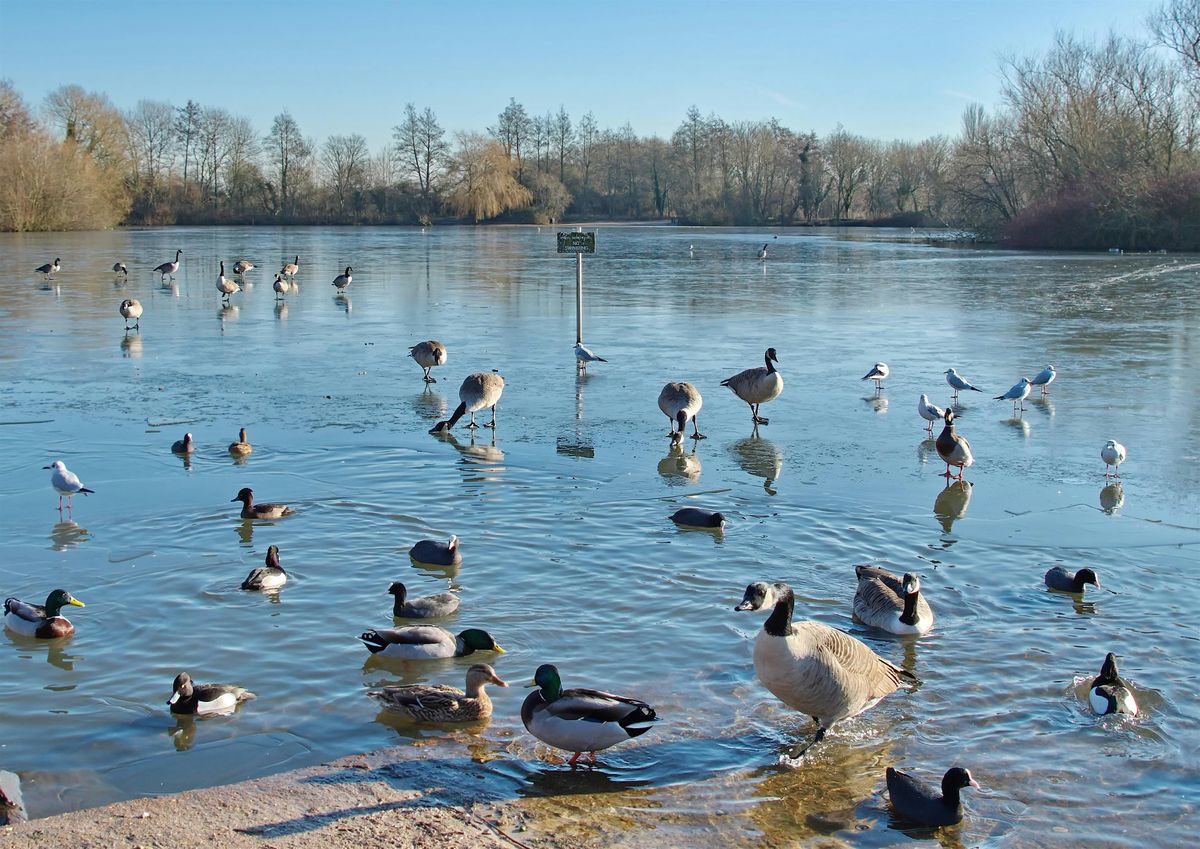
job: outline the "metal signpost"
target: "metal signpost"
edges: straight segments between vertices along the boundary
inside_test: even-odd
[[[583,306],[583,253],[595,253],[596,237],[595,232],[583,232],[581,227],[574,232],[557,232],[557,252],[561,254],[566,253],[574,253],[576,257],[576,292],[577,344],[582,344]]]

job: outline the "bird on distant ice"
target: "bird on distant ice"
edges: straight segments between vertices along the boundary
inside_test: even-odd
[[[127,279],[128,275],[128,271],[126,265],[122,262],[117,262],[112,266],[112,270],[114,274],[119,274],[124,275]]]
[[[140,302],[135,299],[125,299],[120,303],[119,312],[126,321],[125,330],[136,329],[140,330],[140,317],[143,312],[143,308]],[[128,324],[130,318],[136,321],[132,329]]]
[[[917,411],[921,418],[927,421],[926,431],[932,434],[933,423],[943,420],[944,415],[944,410],[936,405],[929,401],[928,395],[921,394],[917,407]]]
[[[337,290],[339,294],[343,293],[352,282],[352,268],[348,265],[344,272],[340,274],[333,280],[332,284]]]
[[[94,494],[95,491],[83,486],[78,476],[68,470],[62,461],[54,461],[52,464],[42,468],[52,470],[51,481],[52,486],[59,494],[59,510],[62,511],[62,499],[65,495],[68,500],[68,511],[71,507],[72,498],[74,494]]]
[[[597,355],[585,346],[581,342],[577,342],[574,348],[574,352],[580,368],[586,368],[587,363],[592,362],[607,362],[607,360]]]
[[[1048,394],[1049,384],[1053,382],[1056,378],[1056,372],[1053,365],[1047,365],[1044,369],[1035,376],[1031,382],[1032,386],[1040,386],[1043,397]]]
[[[59,273],[61,266],[61,258],[56,258],[53,263],[46,263],[34,270],[38,273],[42,273],[48,280],[50,274]]]
[[[161,274],[160,281],[165,281],[168,276],[173,280],[176,273],[180,266],[180,258],[182,253],[182,249],[177,249],[175,260],[162,263],[154,269]]]
[[[1111,475],[1108,469],[1109,466],[1114,467],[1111,476],[1119,477],[1118,469],[1121,463],[1125,461],[1127,455],[1126,448],[1120,443],[1110,439],[1106,442],[1101,451],[1101,456],[1106,465],[1105,474],[1106,479]]]
[[[757,259],[764,262],[767,258],[767,252],[768,244],[764,244],[760,250],[757,255]]]
[[[889,376],[890,370],[887,364],[882,362],[877,362],[868,373],[861,378],[861,380],[872,380],[875,384],[876,391],[880,390],[882,386],[882,381]]]
[[[945,371],[946,381],[953,390],[952,399],[957,400],[959,396],[959,392],[963,390],[977,391],[978,392],[982,391],[959,375],[954,368],[950,368]]]
[[[1023,377],[1005,393],[999,396],[995,396],[995,400],[1011,400],[1014,405],[1014,413],[1025,410],[1023,402],[1030,394],[1032,384],[1028,378]]]
[[[273,282],[272,287],[276,294],[276,300],[284,299],[291,289],[291,284],[277,273]]]

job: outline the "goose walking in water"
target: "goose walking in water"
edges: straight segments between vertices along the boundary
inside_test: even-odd
[[[886,782],[892,809],[902,819],[928,827],[952,825],[961,821],[963,816],[960,790],[967,787],[980,788],[966,768],[953,767],[944,774],[939,788],[906,773],[889,766],[886,770]]]
[[[1116,477],[1120,477],[1118,470],[1120,465],[1125,461],[1127,454],[1126,448],[1121,443],[1110,439],[1105,444],[1100,453],[1102,458],[1105,463],[1105,475],[1106,479],[1110,476],[1109,467],[1111,466],[1113,470],[1111,476]]]
[[[950,466],[956,466],[960,470],[955,479],[962,480],[963,471],[974,463],[974,458],[968,441],[956,433],[953,422],[958,417],[949,406],[944,411],[944,428],[935,441],[935,446],[940,458],[948,465],[942,476],[951,478]]]
[[[747,586],[743,599],[734,609],[738,611],[757,611],[770,608],[771,613],[755,640],[754,663],[756,674],[762,684],[786,705],[812,717],[818,728],[814,739],[797,753],[797,759],[823,739],[828,729],[838,722],[866,711],[902,685],[919,683],[915,676],[879,656],[865,644],[850,635],[815,621],[792,622],[794,599],[793,590],[785,583],[771,584],[759,581]]]
[[[225,277],[224,270],[224,262],[221,260],[219,275],[216,282],[216,290],[222,294],[222,300],[228,301],[231,295],[241,291],[241,288],[235,280]]]
[[[952,399],[957,400],[960,392],[966,390],[980,392],[982,391],[959,375],[954,368],[949,368],[945,372],[946,381],[953,391],[952,395]]]
[[[890,370],[887,364],[883,362],[877,362],[868,373],[861,378],[861,380],[873,380],[876,392],[880,391],[882,387],[882,381],[889,376]]]
[[[927,422],[926,431],[932,435],[933,423],[943,420],[944,410],[931,402],[926,394],[921,394],[917,407],[918,415]]]
[[[153,270],[160,272],[160,280],[164,282],[168,276],[173,280],[180,266],[181,249],[177,249],[175,260],[162,263]]]
[[[924,635],[933,627],[934,615],[921,589],[919,576],[906,572],[902,578],[881,568],[867,565],[859,565],[855,567],[858,584],[853,603],[854,616],[868,626],[899,635]]]
[[[294,262],[283,264],[279,273],[283,276],[287,277],[290,281],[294,281],[294,277],[298,274],[299,268],[299,258],[297,254]]]
[[[1093,680],[1089,692],[1089,703],[1093,711],[1099,715],[1118,713],[1134,716],[1138,715],[1138,707],[1132,693],[1125,682],[1119,677],[1115,655],[1110,652],[1106,656],[1099,676]]]
[[[143,308],[140,302],[135,299],[126,299],[121,302],[119,309],[120,314],[125,320],[125,330],[128,331],[134,329],[140,330],[140,317],[143,312]],[[131,329],[128,323],[132,319],[135,323]]]
[[[339,294],[345,291],[348,286],[352,283],[352,268],[348,265],[342,274],[340,274],[333,280],[332,284],[337,290]]]
[[[50,274],[54,274],[59,272],[61,267],[61,258],[57,258],[51,263],[46,263],[34,270],[38,273],[42,273],[48,280]]]
[[[671,430],[668,435],[673,439],[682,439],[688,418],[692,420],[694,429],[693,439],[707,438],[698,431],[697,415],[703,404],[702,396],[692,384],[687,382],[672,382],[666,384],[661,391],[658,400],[659,409],[667,416],[671,423]]]
[[[168,701],[171,713],[188,715],[193,714],[200,715],[232,712],[241,702],[257,698],[255,694],[239,686],[224,684],[195,684],[187,672],[182,672],[174,679],[172,696]]]
[[[440,421],[431,429],[430,433],[446,432],[453,428],[463,415],[469,413],[471,418],[468,428],[476,428],[475,413],[489,407],[492,411],[492,420],[483,426],[495,429],[496,425],[496,407],[506,385],[502,376],[495,372],[470,374],[464,380],[459,389],[460,404],[456,409],[449,420]]]
[[[62,511],[62,500],[65,495],[68,500],[67,510],[71,510],[73,494],[94,494],[93,490],[83,486],[78,476],[68,470],[62,461],[55,461],[50,465],[42,468],[52,470],[51,481],[52,486],[59,494],[59,510]]]
[[[433,340],[427,340],[410,347],[410,356],[424,371],[424,380],[427,384],[438,382],[430,373],[431,368],[444,365],[447,360],[447,351],[445,345],[439,341]]]
[[[1044,369],[1035,376],[1031,382],[1031,386],[1036,386],[1041,388],[1041,396],[1048,396],[1049,386],[1056,378],[1056,372],[1053,365],[1047,365]]]
[[[783,389],[784,382],[782,376],[775,367],[777,360],[776,350],[772,347],[766,350],[764,356],[765,366],[746,369],[721,382],[722,386],[730,388],[736,396],[748,404],[751,410],[753,423],[765,425],[769,423],[768,419],[759,415],[760,404],[770,401],[779,396]]]

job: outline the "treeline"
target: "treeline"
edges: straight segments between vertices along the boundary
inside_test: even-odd
[[[574,119],[565,109],[534,116],[513,98],[485,131],[446,134],[432,108],[409,104],[397,119],[391,143],[373,152],[361,134],[333,135],[318,144],[284,111],[263,134],[248,119],[216,106],[143,101],[122,112],[102,94],[67,85],[48,96],[40,124],[10,85],[0,82],[0,228],[12,230],[106,227],[119,223],[427,223],[444,220],[550,223],[564,218],[663,219],[702,225],[786,225],[846,222],[945,225],[1017,246],[1200,250],[1200,0],[1172,0],[1153,14],[1145,40],[1115,35],[1093,44],[1062,34],[1043,56],[1003,59],[1003,104],[993,112],[970,106],[958,137],[935,136],[918,142],[873,140],[839,128],[825,136],[789,129],[776,121],[730,122],[692,107],[669,139],[638,136],[628,123],[616,129],[599,127],[591,112]]]

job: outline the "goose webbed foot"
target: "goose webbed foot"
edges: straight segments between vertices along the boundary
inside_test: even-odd
[[[819,727],[813,739],[790,755],[786,754],[780,754],[779,759],[780,765],[795,767],[800,766],[806,754],[824,738],[826,731],[825,727]]]
[[[755,415],[754,418],[754,424],[760,424],[765,425],[769,424],[769,419],[765,417]]]

